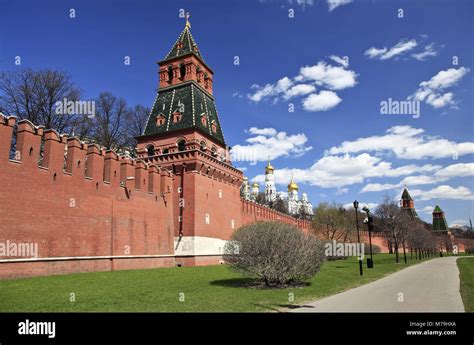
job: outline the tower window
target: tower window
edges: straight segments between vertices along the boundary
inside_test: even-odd
[[[213,121],[211,126],[212,132],[216,133],[217,131],[217,123],[216,125],[215,121]]]
[[[178,111],[175,111],[173,114],[173,122],[176,123],[180,121],[181,121],[182,117],[182,113]]]
[[[161,114],[157,116],[156,120],[156,124],[157,126],[161,126],[165,124],[165,120],[166,120],[164,115],[162,114]]]
[[[186,73],[185,67],[184,64],[181,64],[179,69],[180,73],[180,78],[183,79]]]
[[[185,151],[186,149],[186,145],[185,147],[186,143],[185,140],[180,140],[180,142],[179,140],[177,144],[178,146],[178,151]]]
[[[154,156],[155,152],[154,153],[155,149],[153,145],[149,145],[147,148],[147,154],[149,157]]]
[[[206,143],[204,140],[200,142],[200,150],[204,152],[206,149]]]
[[[216,147],[212,147],[211,152],[212,152],[212,156],[217,156],[217,151]]]
[[[201,115],[201,122],[203,126],[207,126],[207,121],[206,114],[204,113],[202,114]]]
[[[173,74],[172,67],[170,66],[168,66],[167,70],[168,78],[168,82],[171,83],[173,78]]]

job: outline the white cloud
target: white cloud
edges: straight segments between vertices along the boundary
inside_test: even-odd
[[[335,55],[331,55],[329,58],[335,62],[341,65],[345,68],[348,68],[349,64],[348,60]]]
[[[335,92],[323,90],[319,94],[315,93],[310,95],[305,99],[303,101],[303,108],[308,111],[314,112],[321,111],[326,111],[333,108],[339,104],[342,100]]]
[[[456,164],[450,165],[436,172],[435,176],[438,177],[442,178],[465,177],[470,176],[474,176],[474,163],[460,163]]]
[[[340,66],[333,66],[322,61],[320,61],[317,65],[300,67],[300,76],[305,80],[314,81],[318,85],[334,90],[342,90],[342,89],[354,87],[357,83],[356,79],[357,75],[354,71],[346,69]]]
[[[445,181],[447,179],[438,177],[423,175],[416,175],[414,176],[409,176],[403,179],[402,183],[401,184],[409,186],[434,184]]]
[[[336,195],[340,195],[347,194],[348,192],[348,188],[341,188],[343,189],[338,189],[336,193]]]
[[[424,51],[418,53],[414,53],[410,55],[417,60],[421,61],[425,61],[427,57],[435,56],[439,53],[434,49],[434,44],[432,43],[430,44],[425,46]]]
[[[300,96],[309,94],[316,91],[316,87],[314,85],[308,84],[298,84],[300,85],[295,85],[293,86],[289,89],[287,91],[283,96],[284,99],[287,100],[296,96]]]
[[[407,165],[395,168],[392,168],[392,163],[383,161],[378,157],[372,156],[367,153],[363,153],[356,156],[352,156],[347,154],[342,156],[326,156],[318,160],[309,169],[298,169],[280,168],[276,167],[275,174],[275,180],[277,184],[284,184],[288,182],[293,174],[296,181],[324,188],[336,188],[340,189],[347,186],[359,183],[363,183],[367,178],[386,177],[396,177],[409,175],[419,171],[431,171],[439,169],[440,167],[427,164],[422,166],[412,165]],[[257,181],[264,181],[264,175],[257,175]]]
[[[397,158],[408,159],[442,158],[451,157],[455,154],[459,156],[474,153],[474,142],[462,142],[458,143],[442,138],[423,135],[424,129],[415,128],[408,126],[394,126],[387,130],[385,135],[377,136],[364,137],[351,141],[345,141],[339,146],[330,148],[327,153],[332,154],[336,154],[366,152],[390,152],[395,154]]]
[[[329,8],[329,12],[333,11],[335,9],[340,6],[346,5],[352,2],[354,0],[327,0],[328,8]]]
[[[441,185],[437,187],[430,190],[422,191],[424,190],[413,190],[409,192],[413,196],[420,196],[421,200],[442,199],[451,199],[470,200],[474,200],[474,196],[468,187],[461,186],[457,187],[452,187],[448,185]]]
[[[413,49],[417,46],[417,41],[413,39],[411,40],[400,40],[397,44],[390,48],[378,48],[372,47],[368,49],[365,53],[368,57],[372,59],[387,60],[402,54]]]
[[[433,206],[426,206],[422,208],[421,211],[421,212],[425,213],[430,214],[433,212],[434,208]]]
[[[251,134],[259,135],[272,136],[276,136],[278,132],[277,131],[275,128],[262,128],[252,127],[247,131]]]
[[[377,192],[399,188],[401,187],[401,184],[391,184],[369,183],[362,188],[361,193],[370,192]]]
[[[452,92],[448,92],[444,93],[444,89],[454,86],[471,70],[465,67],[461,67],[459,68],[450,68],[439,72],[429,80],[421,82],[418,89],[416,92],[407,98],[411,100],[415,100],[429,104],[435,108],[440,108],[448,105],[455,106],[454,95]]]
[[[346,60],[337,56],[333,55],[330,58],[342,66],[334,66],[325,62],[321,61],[314,65],[301,67],[297,76],[292,79],[286,76],[282,78],[275,83],[268,83],[263,86],[256,84],[251,86],[252,93],[247,94],[248,99],[254,103],[258,103],[264,100],[270,100],[274,105],[281,98],[286,101],[296,97],[308,96],[303,101],[303,109],[307,111],[326,111],[338,105],[342,100],[335,92],[330,90],[340,90],[353,87],[357,84],[357,74],[351,70],[347,70],[348,64]],[[322,89],[318,94],[316,91],[317,87]]]
[[[247,132],[255,136],[246,139],[247,145],[236,145],[232,147],[231,154],[233,162],[240,161],[248,161],[254,163],[258,161],[266,161],[268,158],[273,159],[284,156],[286,157],[291,156],[297,157],[312,149],[312,146],[306,146],[308,139],[303,133],[290,135],[283,131],[279,132],[273,128],[260,128],[252,127]]]

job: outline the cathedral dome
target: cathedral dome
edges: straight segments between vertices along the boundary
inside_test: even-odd
[[[274,171],[274,167],[270,164],[270,160],[268,160],[267,167],[266,165],[265,172],[266,174],[273,173]]]
[[[259,184],[256,182],[255,181],[252,185],[253,188],[259,188]]]
[[[298,191],[298,185],[294,182],[293,177],[292,175],[292,178],[288,186],[288,192],[290,192],[294,190]]]

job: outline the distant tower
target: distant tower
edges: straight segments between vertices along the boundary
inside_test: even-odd
[[[298,187],[298,186],[294,181],[292,176],[291,180],[288,186],[288,210],[291,214],[295,214],[298,213],[299,209]]]
[[[256,182],[255,181],[252,185],[251,194],[250,199],[254,201],[255,201],[259,193],[259,184]]]
[[[313,215],[313,208],[311,203],[308,198],[307,193],[303,192],[305,193],[302,193],[301,204],[302,207],[304,207],[306,213],[312,215]]]
[[[435,232],[447,232],[449,229],[444,213],[438,205],[436,205],[432,213],[433,217],[433,223],[432,230]]]
[[[408,213],[410,215],[416,218],[418,218],[418,216],[414,206],[414,202],[408,191],[406,187],[405,187],[402,194],[401,199],[401,209]]]
[[[276,191],[274,179],[274,169],[270,163],[270,160],[268,160],[268,163],[265,169],[265,200],[267,203],[274,202],[276,199]]]
[[[245,176],[243,179],[243,182],[241,188],[241,195],[244,199],[249,200],[250,200],[250,186],[248,181],[248,177]]]

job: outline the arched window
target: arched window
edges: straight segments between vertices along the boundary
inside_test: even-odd
[[[203,139],[200,143],[200,150],[204,152],[205,150],[206,152],[206,143]]]
[[[180,139],[182,140],[179,140],[177,144],[178,146],[178,151],[185,151],[186,149],[186,143],[184,139]]]
[[[169,65],[167,69],[168,77],[168,82],[171,83],[173,78],[173,73],[171,65],[170,67]]]
[[[180,72],[180,78],[183,79],[186,73],[184,64],[180,64],[179,70]]]
[[[202,125],[207,127],[207,118],[205,113],[202,113],[201,116],[201,121]]]
[[[166,120],[165,116],[162,114],[161,114],[156,117],[156,124],[158,127],[164,125]]]
[[[173,114],[173,122],[176,123],[180,121],[181,121],[182,117],[182,113],[179,111],[175,111]]]
[[[149,145],[148,147],[147,145],[147,153],[148,157],[154,156],[155,154],[155,149],[153,145]]]
[[[212,155],[213,156],[217,156],[217,151],[216,147],[212,147],[211,151]]]

